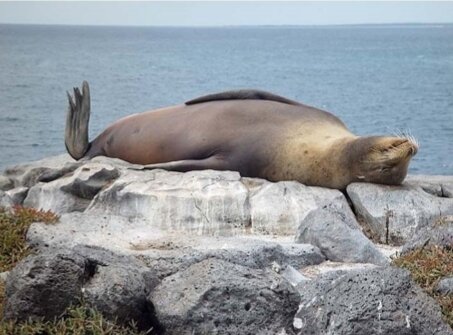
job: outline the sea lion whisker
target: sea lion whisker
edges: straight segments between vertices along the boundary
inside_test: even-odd
[[[386,128],[388,132],[394,136],[394,137],[401,138],[402,134],[402,130],[399,128],[392,128],[388,126]]]

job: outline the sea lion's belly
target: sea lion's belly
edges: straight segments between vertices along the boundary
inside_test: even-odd
[[[216,155],[224,160],[224,169],[239,171],[244,176],[265,178],[271,180],[298,180],[309,174],[314,162],[322,159],[324,147],[336,137],[350,134],[341,122],[329,113],[302,106],[291,106],[281,103],[266,101],[218,101],[190,106],[181,105],[134,115],[119,120],[103,132],[93,143],[93,151],[102,150],[106,156],[119,158],[136,164],[151,164],[185,160],[197,160]]]

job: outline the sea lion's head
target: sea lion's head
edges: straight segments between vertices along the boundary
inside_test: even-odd
[[[402,183],[407,174],[408,166],[411,159],[418,151],[418,145],[416,141],[413,137],[393,137],[374,136],[370,137],[361,137],[356,139],[351,146],[352,170],[354,181],[358,181],[392,185],[398,185]]]

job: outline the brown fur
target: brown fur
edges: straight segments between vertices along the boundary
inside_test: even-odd
[[[265,100],[250,99],[210,101],[188,105],[180,105],[132,115],[117,121],[100,134],[91,144],[86,157],[102,155],[119,158],[133,163],[146,165],[150,168],[160,168],[179,171],[202,169],[235,170],[240,172],[242,176],[265,178],[272,181],[296,180],[307,185],[321,186],[342,189],[352,182],[363,181],[390,184],[400,184],[405,177],[410,159],[417,151],[417,145],[412,141],[396,137],[359,137],[351,133],[341,121],[330,113],[308,106]]]

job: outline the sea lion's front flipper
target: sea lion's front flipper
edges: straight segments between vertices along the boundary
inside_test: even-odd
[[[195,160],[184,160],[153,164],[145,165],[141,168],[139,168],[140,170],[147,169],[145,170],[156,169],[162,169],[170,171],[187,172],[187,171],[211,169],[216,170],[227,170],[227,165],[225,159],[220,157],[216,155],[214,155],[205,159]]]

